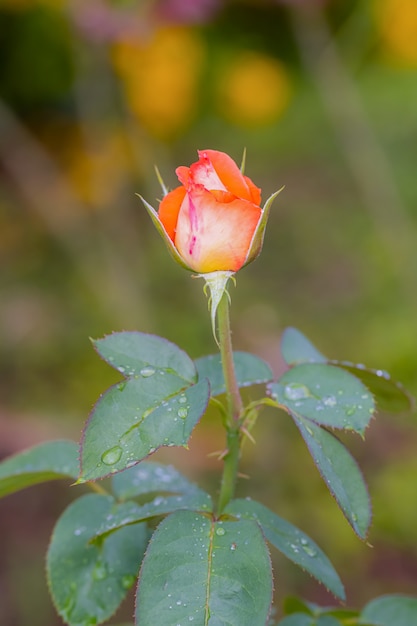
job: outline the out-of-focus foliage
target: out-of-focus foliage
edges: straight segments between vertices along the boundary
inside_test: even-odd
[[[161,196],[153,165],[157,164],[168,186],[176,186],[175,166],[194,162],[197,148],[223,149],[239,161],[246,146],[246,173],[262,187],[264,199],[284,183],[286,187],[274,205],[262,254],[257,262],[238,274],[238,289],[232,292],[235,348],[255,352],[282,372],[277,346],[283,327],[293,325],[306,332],[329,358],[362,360],[370,367],[387,369],[416,395],[417,186],[415,180],[417,121],[417,10],[414,0],[187,0],[0,0],[0,435],[2,456],[51,437],[79,437],[79,429],[99,392],[118,377],[99,365],[88,340],[114,330],[133,329],[165,335],[195,357],[215,350],[201,285],[170,261],[135,193],[152,200]],[[380,416],[369,430],[365,443],[352,443],[369,484],[376,505],[370,539],[375,551],[357,541],[314,474],[302,442],[286,418],[273,420],[266,412],[254,431],[258,446],[245,445],[245,470],[253,478],[240,486],[242,497],[256,490],[257,498],[308,532],[331,557],[347,584],[348,601],[360,605],[376,594],[414,591],[417,577],[417,534],[412,519],[417,506],[415,494],[417,436],[414,416]],[[64,507],[64,497],[34,489],[29,496],[31,520],[23,521],[17,495],[5,501],[0,516],[1,535],[15,533],[20,549],[7,539],[2,549],[0,622],[13,626],[49,626],[55,623],[38,572],[53,520]],[[215,416],[211,412],[192,439],[190,452],[174,457],[184,471],[201,475],[210,489],[220,465],[206,454],[224,446],[217,438]],[[282,561],[276,602],[288,593],[303,593],[318,603],[328,597]]]

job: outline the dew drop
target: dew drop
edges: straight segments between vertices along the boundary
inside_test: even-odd
[[[151,367],[145,367],[140,370],[140,372],[141,376],[147,378],[145,377],[149,377],[155,374],[155,369]]]
[[[311,546],[307,544],[303,545],[302,546],[302,547],[304,551],[307,555],[311,557],[315,557],[317,555],[317,551]]]
[[[68,624],[71,620],[71,615],[76,604],[76,595],[75,595],[70,594],[65,601],[65,603],[61,610],[61,615]],[[76,588],[73,590],[76,591]]]
[[[325,397],[322,399],[323,404],[328,407],[333,407],[337,405],[337,400],[334,395],[330,395]]]
[[[309,389],[304,384],[298,383],[290,383],[285,386],[284,391],[284,395],[286,399],[294,401],[297,400],[309,398],[312,395]]]
[[[224,528],[220,527],[219,526],[216,530],[216,534],[219,536],[224,536],[226,531],[225,530]]]
[[[349,407],[345,407],[345,412],[346,416],[351,416],[355,414],[356,410],[356,406],[347,406]]]
[[[122,448],[119,446],[115,446],[104,452],[101,458],[102,462],[106,464],[107,465],[113,465],[119,461],[122,455]]]
[[[185,419],[188,415],[188,409],[185,407],[183,407],[179,409],[177,414],[180,418]]]
[[[390,378],[390,376],[388,372],[384,370],[376,370],[376,372],[375,372],[378,377],[381,377],[387,380],[391,379]]]
[[[185,395],[182,395],[178,400],[179,403],[181,404],[185,404],[187,401],[187,399]]]
[[[97,581],[102,580],[104,580],[107,576],[107,569],[105,565],[101,563],[98,563],[94,569],[92,573],[93,577],[93,579]]]
[[[130,589],[134,583],[135,581],[135,576],[127,574],[123,576],[122,577],[121,581],[123,589]]]

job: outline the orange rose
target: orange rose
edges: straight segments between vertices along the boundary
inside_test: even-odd
[[[202,273],[224,270],[235,272],[248,262],[251,243],[262,214],[260,206],[260,191],[249,178],[243,175],[233,160],[224,153],[212,150],[198,151],[199,160],[189,168],[182,166],[175,170],[182,185],[166,195],[160,205],[158,216],[167,233],[185,264],[189,269]]]
[[[256,258],[261,250],[264,232],[270,206],[276,194],[269,198],[263,210],[260,206],[261,192],[247,176],[243,175],[234,161],[225,153],[213,150],[198,151],[199,160],[189,167],[182,166],[177,168],[176,173],[182,185],[167,193],[161,202],[158,213],[145,201],[144,202],[155,224],[165,240],[171,253],[178,262],[188,269],[204,274],[215,272],[235,272]]]

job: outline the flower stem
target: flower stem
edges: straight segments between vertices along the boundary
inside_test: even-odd
[[[240,428],[240,422],[243,411],[243,405],[236,377],[233,356],[229,310],[229,296],[225,290],[217,309],[217,315],[218,335],[222,366],[226,389],[227,407],[227,417],[226,421],[227,435],[227,452],[224,458],[224,465],[217,511],[219,516],[234,494],[240,456],[241,435]]]
[[[229,417],[231,418],[231,422],[237,422],[241,416],[243,405],[236,377],[233,356],[229,310],[229,295],[225,290],[218,306],[217,312],[218,334],[222,365],[225,382]]]

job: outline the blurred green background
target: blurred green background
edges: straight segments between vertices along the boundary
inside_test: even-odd
[[[201,282],[172,262],[134,192],[155,204],[160,192],[153,167],[157,164],[167,185],[176,186],[175,167],[196,161],[196,149],[211,148],[228,152],[238,163],[247,148],[246,173],[263,189],[263,199],[285,184],[273,208],[261,257],[238,275],[232,310],[235,348],[252,351],[270,362],[277,374],[283,369],[278,350],[281,332],[288,324],[298,327],[329,357],[351,360],[387,370],[417,395],[417,3],[411,0],[0,0],[0,458],[44,440],[60,437],[79,438],[82,425],[98,395],[117,378],[96,356],[88,340],[114,330],[133,329],[164,335],[195,357],[215,351]],[[245,445],[243,469],[251,478],[239,484],[240,495],[252,494],[310,534],[329,555],[346,584],[349,604],[356,606],[384,592],[417,593],[417,432],[415,415],[379,415],[363,442],[350,437],[349,444],[364,471],[374,503],[374,520],[368,547],[355,537],[325,489],[296,431],[285,415],[264,412],[255,432],[257,446]],[[49,602],[42,562],[54,521],[75,493],[61,483],[33,488],[0,502],[0,624],[6,626],[54,626],[61,623]],[[189,451],[162,451],[154,457],[174,462],[187,474],[215,491],[221,465],[207,454],[223,446],[218,418],[210,414],[197,429]],[[302,594],[314,602],[332,602],[328,593],[275,553],[277,606],[287,594]],[[131,618],[132,597],[119,614],[120,620]]]

